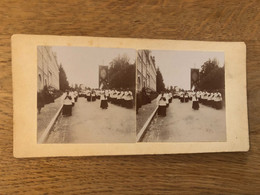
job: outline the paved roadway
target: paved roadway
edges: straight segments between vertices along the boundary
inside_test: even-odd
[[[136,117],[134,109],[129,109],[118,106],[111,104],[110,103],[108,109],[104,110],[100,109],[100,100],[93,102],[87,102],[86,98],[80,97],[72,109],[72,116],[68,117],[60,116],[54,126],[46,142],[49,143],[115,143],[127,143],[136,141],[136,136],[135,123]]]
[[[200,104],[200,110],[193,110],[191,100],[187,103],[182,103],[177,99],[173,99],[173,101],[167,109],[167,116],[163,117],[155,116],[153,120],[148,128],[146,133],[142,141],[145,142],[181,142],[218,141],[226,141],[225,113],[225,109],[219,110],[214,109]]]

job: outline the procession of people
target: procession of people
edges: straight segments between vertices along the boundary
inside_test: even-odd
[[[70,91],[68,90],[63,101],[63,108],[62,112],[64,116],[71,116],[72,114],[72,109],[74,105],[77,101],[78,97],[85,97],[87,102],[94,102],[98,100],[100,100],[100,108],[103,109],[108,109],[108,102],[112,104],[124,107],[129,109],[133,108],[134,104],[134,99],[132,91],[128,89],[124,90],[123,89],[119,90],[111,89],[113,90],[107,89],[106,90],[100,89],[90,89],[89,87],[89,89],[82,91],[79,92],[71,90]]]
[[[222,96],[219,90],[216,90],[209,92],[205,90],[204,91],[200,91],[182,90],[173,95],[174,98],[179,98],[180,102],[183,103],[189,102],[191,100],[193,104],[192,108],[195,110],[198,110],[199,108],[199,103],[219,110],[220,109],[222,109],[223,105],[222,100],[223,102]]]
[[[199,104],[203,104],[203,105],[211,107],[218,110],[222,109],[223,105],[222,101],[223,101],[221,93],[217,90],[209,92],[205,91],[197,91],[185,90],[181,90],[178,92],[173,93],[169,91],[163,91],[158,95],[157,99],[158,111],[158,115],[161,116],[166,116],[167,107],[169,107],[170,103],[171,103],[173,98],[177,98],[179,99],[181,103],[186,103],[190,101],[192,101],[192,109],[195,110],[199,110],[200,106]]]
[[[114,90],[108,90],[107,92],[108,102],[112,103],[113,104],[127,108],[133,108],[134,104],[134,100],[132,91],[128,90],[130,89],[124,90],[118,90],[112,89]]]
[[[94,102],[100,99],[100,109],[108,109],[108,103],[127,108],[131,109],[134,105],[134,99],[132,91],[128,89],[124,90],[122,89],[118,90],[114,89],[104,89],[106,90],[98,89],[90,89],[90,88],[86,90],[79,93],[76,91],[67,91],[63,103],[63,110],[62,112],[64,116],[72,116],[72,108],[77,101],[78,97],[85,97],[87,102]],[[220,92],[216,90],[211,92],[203,91],[179,90],[181,91],[173,93],[169,90],[167,90],[160,93],[157,98],[158,111],[158,115],[162,116],[166,116],[167,109],[172,102],[172,98],[178,98],[181,103],[186,103],[192,100],[192,110],[199,110],[201,104],[211,107],[215,109],[222,109],[222,96]]]

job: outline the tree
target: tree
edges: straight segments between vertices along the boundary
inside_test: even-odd
[[[109,84],[109,88],[114,88],[118,89],[123,88],[121,89],[126,89],[128,88],[133,90],[131,91],[134,91],[135,85],[135,68],[136,66],[134,62],[134,64],[130,64],[130,60],[128,56],[126,55],[121,56],[119,55],[110,62],[109,72],[108,76]]]
[[[160,92],[165,90],[165,86],[164,82],[163,77],[159,69],[160,68],[157,68],[156,73],[156,90],[158,93],[162,93]]]
[[[224,67],[219,67],[219,62],[215,59],[212,60],[210,59],[204,63],[201,67],[200,75],[200,79],[199,86],[200,90],[209,90],[207,91],[219,89],[224,89],[225,85],[224,78]]]
[[[59,70],[59,79],[60,89],[61,91],[65,91],[65,90],[69,89],[69,83],[67,79],[67,77],[65,71],[62,66],[63,65],[60,65]]]

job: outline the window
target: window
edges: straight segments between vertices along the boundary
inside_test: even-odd
[[[39,81],[42,82],[42,79],[40,73],[38,76]]]
[[[150,77],[151,76],[147,75],[147,86],[150,87]]]
[[[141,81],[140,76],[138,76],[137,83],[138,85],[137,87],[140,91],[141,89]]]
[[[52,74],[49,70],[49,83],[51,86],[52,82]]]
[[[38,89],[41,89],[42,87],[42,78],[40,74],[38,76]]]

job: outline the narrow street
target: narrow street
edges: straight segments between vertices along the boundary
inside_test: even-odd
[[[100,109],[100,100],[93,102],[87,102],[86,98],[80,97],[72,109],[72,116],[67,117],[60,115],[53,128],[47,140],[47,143],[127,143],[136,141],[136,132],[135,125],[136,117],[134,109],[129,109],[111,104],[109,103],[108,109],[104,110]]]
[[[217,110],[200,104],[200,110],[193,110],[191,100],[187,103],[181,103],[178,99],[174,99],[167,109],[167,117],[161,117],[156,115],[148,128],[144,137],[142,141],[145,142],[191,142],[222,141],[226,141],[226,136],[225,107],[221,110]]]

